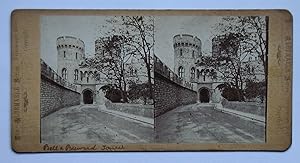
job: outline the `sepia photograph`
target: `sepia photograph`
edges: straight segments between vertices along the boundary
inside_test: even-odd
[[[154,93],[155,105],[155,142],[161,143],[265,143],[266,123],[266,97],[267,89],[266,84],[267,80],[268,32],[268,16],[161,16],[155,18],[155,50],[154,69],[155,89]]]
[[[154,121],[153,112],[154,108],[153,91],[153,56],[154,34],[153,17],[131,16],[65,16],[41,16],[40,21],[41,30],[40,34],[41,38],[41,61],[40,107],[41,129],[41,143],[58,144],[89,144],[93,143],[97,144],[134,143],[149,143],[153,142],[154,134]]]
[[[262,16],[111,16],[41,16],[41,87],[40,97],[41,129],[41,143],[59,144],[118,143],[265,143],[266,109],[266,89],[268,33],[268,17]]]

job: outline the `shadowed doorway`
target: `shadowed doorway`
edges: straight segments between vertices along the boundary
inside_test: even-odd
[[[93,104],[93,95],[92,91],[88,90],[84,90],[83,93],[83,100],[84,104]]]
[[[203,103],[208,103],[209,101],[209,90],[207,88],[203,88],[201,89],[199,95],[200,93],[200,102]]]

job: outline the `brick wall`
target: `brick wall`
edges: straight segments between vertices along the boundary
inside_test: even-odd
[[[197,92],[194,91],[176,83],[169,79],[159,73],[155,73],[154,77],[155,75],[154,82],[155,82],[154,89],[154,97],[155,97],[154,101],[155,101],[154,105],[155,109],[154,112],[154,116],[157,117],[179,106],[184,105],[195,103],[197,102]]]
[[[41,82],[40,89],[41,87],[40,94],[40,107],[41,114],[40,112],[41,117],[44,117],[60,109],[68,106],[79,105],[80,103],[80,95],[79,93],[74,91],[59,84],[50,78],[45,75],[41,74]]]

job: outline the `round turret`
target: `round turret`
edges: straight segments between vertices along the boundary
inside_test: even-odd
[[[79,78],[79,66],[80,62],[84,59],[85,55],[85,46],[84,42],[80,39],[72,36],[60,36],[62,37],[58,37],[56,42],[58,54],[57,59],[57,63],[58,71],[57,69],[58,74],[62,76],[65,79],[72,83],[78,80]]]
[[[181,34],[183,35],[178,35],[174,36],[173,41],[173,46],[175,51],[175,55],[180,56],[178,57],[190,58],[194,59],[197,58],[201,56],[201,40],[198,38],[194,36],[187,34]]]
[[[73,60],[81,60],[84,58],[85,46],[84,42],[80,39],[72,36],[62,36],[58,38],[57,39],[57,45],[58,55],[63,57],[64,59]]]
[[[175,35],[173,39],[174,55],[174,61],[175,65],[174,66],[174,70],[180,77],[192,82],[195,81],[196,73],[196,66],[195,64],[198,58],[200,58],[202,54],[201,51],[201,40],[198,38],[194,36],[187,34],[183,34],[179,35]]]

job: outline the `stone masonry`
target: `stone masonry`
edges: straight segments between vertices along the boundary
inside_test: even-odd
[[[40,93],[41,93],[40,97],[40,101],[41,105],[40,104],[41,110],[41,114],[40,112],[41,117],[44,117],[60,109],[68,106],[79,105],[80,103],[80,95],[79,93],[64,87],[55,82],[43,75],[41,75],[41,89]]]
[[[197,102],[197,92],[194,91],[177,84],[170,80],[158,74],[155,74],[155,84],[154,88],[155,104],[154,103],[155,107],[154,114],[155,112],[155,117],[157,117],[179,106],[184,105],[195,103]]]
[[[160,59],[155,56],[154,59],[154,98],[154,106],[155,108],[154,113],[154,117],[157,117],[179,106],[184,105],[195,103],[197,102],[197,92],[193,90],[193,86],[190,82],[186,82],[171,70],[162,62],[161,63]]]
[[[76,92],[76,85],[72,84],[65,80],[60,76],[52,69],[42,60],[41,61],[41,72],[40,93],[40,114],[41,118],[46,116],[62,108],[75,105],[79,105],[80,103],[80,93]]]

